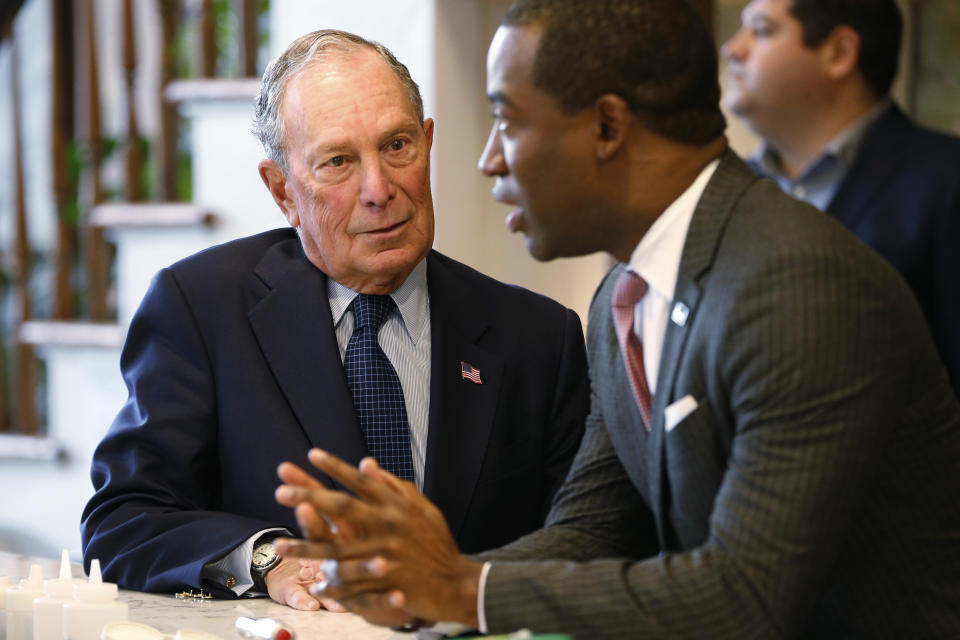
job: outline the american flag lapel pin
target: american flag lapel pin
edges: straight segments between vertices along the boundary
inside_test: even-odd
[[[461,378],[468,380],[476,384],[482,384],[480,370],[475,367],[471,364],[465,361],[461,361]]]

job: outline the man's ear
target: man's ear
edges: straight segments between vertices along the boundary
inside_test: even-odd
[[[427,145],[427,152],[429,153],[432,148],[434,129],[434,121],[430,118],[426,118],[423,123],[423,128]]]
[[[857,72],[862,43],[860,36],[851,26],[841,25],[835,28],[819,46],[821,61],[828,76],[836,80],[841,80]]]
[[[594,108],[598,125],[598,130],[595,142],[596,156],[600,161],[606,161],[613,157],[625,143],[633,118],[633,114],[624,99],[614,94],[603,94],[596,102]]]
[[[258,164],[258,170],[261,178],[274,200],[283,213],[289,224],[295,228],[299,226],[299,216],[295,204],[287,191],[286,176],[280,167],[273,160],[265,159]]]

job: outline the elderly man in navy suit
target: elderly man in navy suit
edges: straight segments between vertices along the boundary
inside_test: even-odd
[[[722,48],[728,60],[725,104],[765,140],[760,150],[750,161],[756,171],[777,181],[783,190],[831,214],[890,262],[905,277],[921,305],[955,391],[960,391],[960,210],[960,140],[918,126],[895,105],[888,94],[896,71],[901,41],[901,16],[894,0],[753,0],[743,11],[743,26]]]
[[[101,558],[105,577],[127,588],[168,592],[198,587],[226,597],[259,593],[304,610],[320,606],[302,584],[317,568],[277,556],[272,539],[300,532],[292,512],[273,501],[277,464],[290,459],[305,462],[310,447],[324,447],[353,462],[372,454],[436,502],[461,546],[477,551],[503,544],[540,526],[581,439],[588,400],[584,339],[576,313],[540,295],[495,281],[431,249],[435,224],[428,169],[434,122],[424,118],[420,93],[405,67],[385,48],[348,33],[320,30],[297,39],[266,71],[256,107],[255,128],[269,157],[259,164],[260,176],[292,228],[276,230],[209,249],[159,272],[132,322],[121,363],[130,396],[94,456],[92,476],[96,491],[83,514],[84,558]]]

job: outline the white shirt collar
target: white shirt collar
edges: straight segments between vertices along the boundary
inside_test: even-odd
[[[719,163],[719,158],[708,164],[686,190],[666,208],[643,237],[630,257],[629,268],[646,280],[648,287],[654,290],[666,300],[673,300],[680,263],[688,229],[697,205],[708,183]]]
[[[400,312],[402,322],[408,336],[414,344],[419,340],[429,309],[429,302],[427,282],[426,259],[422,259],[401,286],[389,295],[393,298]],[[357,292],[328,278],[328,299],[334,325],[339,325]]]

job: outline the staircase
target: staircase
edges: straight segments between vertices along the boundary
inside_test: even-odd
[[[156,271],[188,255],[215,244],[286,224],[259,178],[256,167],[263,155],[259,144],[249,131],[258,79],[212,79],[174,82],[167,86],[167,99],[175,102],[190,131],[194,179],[194,203],[114,203],[98,205],[90,217],[116,247],[115,259],[117,323],[30,321],[21,326],[21,339],[32,345],[47,367],[47,437],[8,436],[8,457],[0,466],[0,486],[7,488],[0,516],[0,549],[55,556],[60,548],[67,548],[75,559],[81,555],[78,528],[83,507],[92,492],[88,469],[93,450],[127,397],[118,364],[126,328]]]

